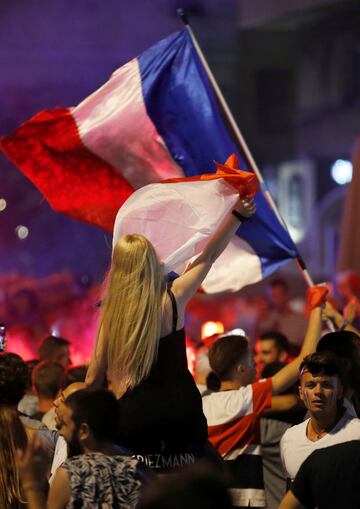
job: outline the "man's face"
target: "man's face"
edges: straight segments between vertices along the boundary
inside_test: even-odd
[[[343,397],[343,391],[341,383],[337,375],[331,376],[323,374],[313,375],[307,371],[302,374],[299,389],[300,397],[309,411],[311,415],[324,415],[328,413],[335,412],[337,408],[337,401]]]
[[[258,341],[256,346],[257,356],[257,361],[261,363],[264,366],[274,362],[284,362],[283,355],[279,351],[274,340],[272,339],[264,339]]]
[[[54,400],[53,404],[55,408],[55,421],[56,427],[59,431],[60,430],[63,420],[63,415],[65,407],[65,400],[67,396],[66,393],[66,388],[64,391],[60,391],[58,397]]]
[[[71,360],[69,347],[67,346],[63,346],[59,349],[59,353],[56,357],[55,361],[63,366],[65,370],[67,370],[71,364]]]
[[[86,388],[86,384],[82,382],[75,382],[67,387],[63,390],[59,392],[58,397],[54,400],[53,404],[55,408],[55,423],[58,430],[60,430],[63,420],[63,415],[65,407],[65,401],[68,396],[77,391]]]
[[[83,453],[83,449],[79,440],[78,435],[78,430],[75,423],[72,418],[72,411],[69,407],[64,404],[61,425],[59,429],[60,433],[66,441],[68,448],[68,453],[69,457]]]

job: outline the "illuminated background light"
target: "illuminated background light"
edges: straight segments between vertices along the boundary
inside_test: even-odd
[[[214,334],[222,334],[224,331],[224,325],[222,322],[218,321],[217,322],[213,321],[208,321],[204,323],[203,323],[201,327],[201,338],[203,339],[207,337],[211,336]]]
[[[1,198],[0,201],[0,212],[5,210],[7,206],[7,203],[5,199]]]
[[[339,159],[334,162],[331,168],[331,175],[333,179],[336,183],[340,185],[344,185],[350,183],[352,179],[352,174],[353,170],[351,162],[346,160]]]
[[[18,225],[15,230],[18,237],[18,238],[22,240],[27,238],[29,234],[29,231],[27,227],[22,225]]]
[[[245,333],[244,329],[239,328],[235,328],[222,335],[222,337],[231,336],[239,336],[246,337],[246,333]]]
[[[58,337],[60,337],[59,329],[58,325],[54,325],[52,326],[51,327],[51,336]]]

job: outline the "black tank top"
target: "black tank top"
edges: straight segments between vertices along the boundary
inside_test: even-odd
[[[176,453],[192,447],[201,447],[207,442],[207,422],[202,410],[202,404],[201,397],[193,378],[187,366],[185,335],[184,329],[176,330],[177,320],[177,311],[176,302],[171,290],[169,290],[173,311],[173,325],[172,332],[159,340],[158,355],[153,368],[149,376],[133,389],[129,390],[118,400],[120,417],[119,427],[121,443],[137,454],[149,454],[159,452]]]

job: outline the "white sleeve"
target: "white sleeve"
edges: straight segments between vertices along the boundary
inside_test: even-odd
[[[286,468],[286,463],[285,458],[287,454],[287,439],[286,434],[287,436],[287,430],[282,437],[280,443],[280,455],[282,466],[283,472],[285,475],[285,476],[289,478],[290,476]]]

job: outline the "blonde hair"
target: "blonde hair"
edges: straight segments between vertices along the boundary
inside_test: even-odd
[[[97,341],[100,333],[107,343],[108,367],[108,372],[112,382],[125,388],[133,388],[149,375],[156,358],[166,286],[161,264],[151,243],[144,236],[137,234],[120,236],[114,247],[111,266],[107,278],[97,334]]]
[[[25,507],[25,499],[22,493],[19,475],[16,460],[16,454],[18,449],[25,450],[27,443],[27,436],[24,428],[14,408],[0,405],[0,507],[3,509],[19,509]]]

